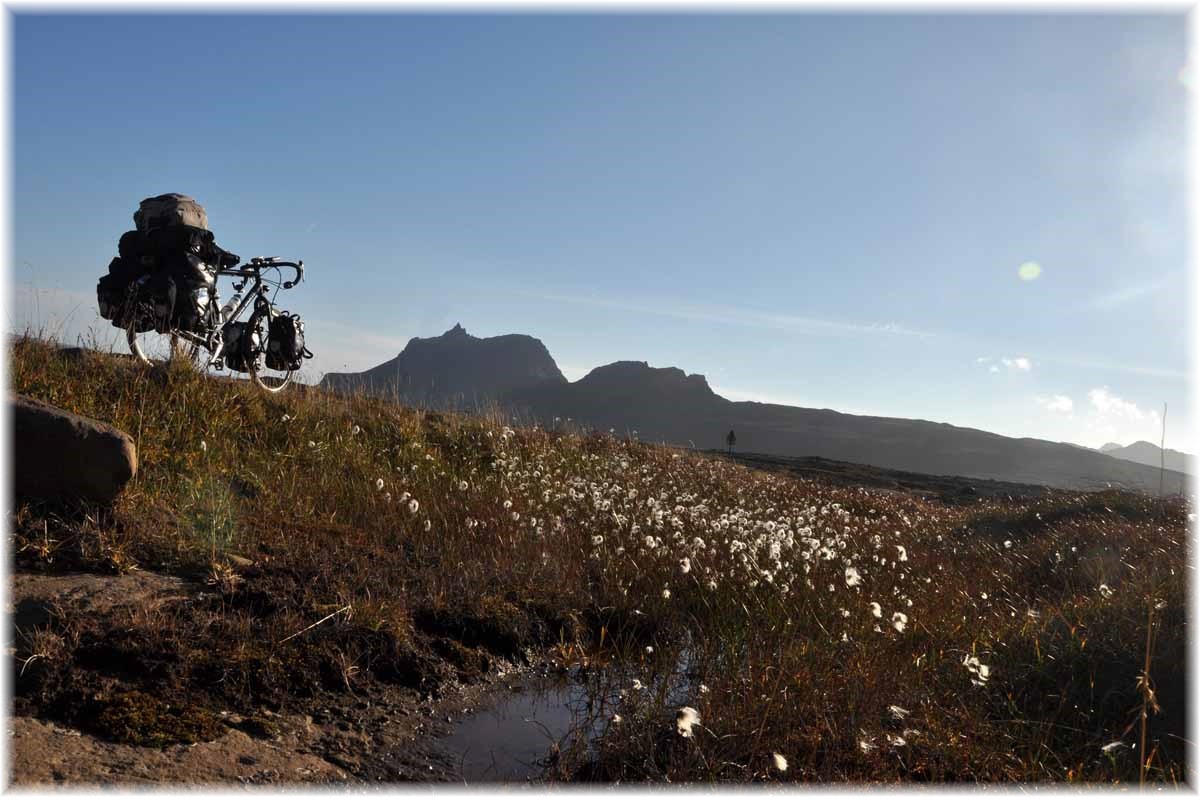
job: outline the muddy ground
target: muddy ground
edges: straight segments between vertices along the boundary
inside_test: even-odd
[[[56,627],[64,616],[87,616],[89,634],[116,639],[138,613],[169,607],[207,612],[208,585],[161,574],[138,571],[125,575],[87,573],[43,574],[17,571],[10,582],[9,616],[21,654],[10,651],[17,690],[9,732],[12,782],[17,785],[101,783],[225,783],[462,782],[457,761],[438,744],[457,720],[485,705],[504,681],[524,676],[539,666],[492,657],[487,674],[442,681],[432,690],[369,681],[332,696],[326,692],[313,701],[294,701],[289,709],[278,712],[259,707],[245,713],[227,709],[206,711],[210,701],[173,694],[171,673],[162,670],[161,690],[136,675],[155,668],[156,651],[117,663],[76,658],[70,668],[85,675],[63,686],[60,662],[52,661],[52,651],[27,657],[39,634]],[[79,708],[90,703],[108,707],[97,716]],[[83,647],[92,657],[105,655],[99,646]],[[74,710],[58,704],[74,700]],[[44,680],[60,681],[44,688]]]

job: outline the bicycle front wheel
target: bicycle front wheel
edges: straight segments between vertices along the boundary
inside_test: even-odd
[[[259,349],[248,364],[250,379],[258,387],[269,393],[279,393],[290,384],[293,377],[294,371],[268,371],[265,364],[265,354],[269,330],[269,317],[267,313],[256,310],[252,315],[248,323],[248,329],[257,331],[260,344]]]

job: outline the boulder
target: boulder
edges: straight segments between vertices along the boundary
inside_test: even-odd
[[[137,474],[137,456],[134,441],[129,435],[111,426],[20,395],[10,398],[13,409],[14,470],[16,495],[23,497],[111,503],[126,483]]]

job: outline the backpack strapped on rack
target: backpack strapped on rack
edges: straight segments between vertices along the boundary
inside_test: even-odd
[[[192,198],[181,194],[169,193],[142,200],[133,216],[138,231],[146,233],[159,229],[180,226],[192,227],[207,230],[208,225],[206,212],[202,206]]]
[[[217,246],[212,232],[207,229],[207,216],[203,207],[192,198],[181,194],[165,194],[143,200],[134,215],[137,228],[122,235],[118,243],[119,257],[110,262],[109,273],[96,287],[101,316],[121,328],[132,328],[139,332],[151,330],[167,331],[173,328],[199,332],[216,321],[215,282],[218,269],[236,266],[241,258]]]

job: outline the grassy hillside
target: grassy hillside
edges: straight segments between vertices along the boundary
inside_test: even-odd
[[[827,485],[751,470],[716,459],[605,436],[571,436],[298,389],[269,397],[244,384],[102,355],[65,356],[45,343],[27,339],[10,348],[14,390],[117,425],[137,439],[140,475],[111,511],[24,503],[15,508],[13,543],[20,569],[163,570],[203,580],[211,592],[205,611],[162,609],[133,615],[125,628],[101,628],[86,617],[60,617],[45,631],[16,640],[16,709],[102,733],[122,722],[128,741],[148,744],[212,737],[220,711],[301,711],[378,683],[432,693],[450,680],[475,677],[492,662],[545,654],[580,666],[592,698],[585,718],[594,738],[563,749],[550,775],[578,779],[743,781],[762,780],[1138,780],[1143,748],[1149,780],[1184,779],[1187,506],[1113,491],[947,506],[894,493]],[[699,724],[675,720],[684,706],[698,712]],[[1139,719],[1144,703],[1149,709],[1145,745]]]

